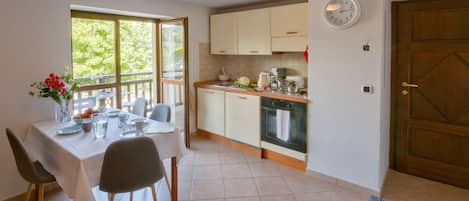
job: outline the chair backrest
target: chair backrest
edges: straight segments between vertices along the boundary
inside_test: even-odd
[[[14,155],[17,167],[18,170],[21,176],[27,181],[33,183],[38,180],[37,179],[37,175],[38,175],[32,160],[31,160],[19,138],[8,128],[7,127],[6,132],[12,151]]]
[[[138,98],[134,103],[134,104],[132,108],[132,113],[136,115],[144,117],[146,116],[146,112],[147,102],[144,98]]]
[[[158,104],[154,106],[150,119],[157,121],[164,122],[170,122],[171,118],[171,108],[169,105],[163,104]]]
[[[134,191],[151,185],[161,179],[163,174],[160,160],[158,152],[152,140],[146,137],[139,137],[137,138],[120,140],[113,143],[106,150],[101,172],[100,185],[100,190],[106,192],[121,193]]]

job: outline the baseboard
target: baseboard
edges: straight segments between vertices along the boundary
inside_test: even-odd
[[[264,149],[259,148],[255,148],[251,146],[233,141],[223,136],[217,135],[204,130],[198,129],[196,133],[198,135],[208,139],[222,143],[241,150],[242,151],[252,154],[256,156],[276,162],[280,164],[294,168],[302,171],[306,171],[306,165],[305,161],[302,161],[292,157],[272,151]]]
[[[361,186],[360,185],[349,182],[342,179],[331,176],[312,170],[308,169],[307,172],[308,175],[333,183],[344,188],[348,189],[364,194],[373,195],[379,197],[381,196],[381,192]]]
[[[53,182],[55,183],[46,184],[44,188],[44,190],[45,194],[52,191],[59,189],[60,189],[60,187],[57,183]],[[25,197],[26,192],[24,192],[20,194],[9,198],[3,201],[23,201]],[[35,189],[32,191],[30,200],[37,200],[36,195],[37,194],[35,190]],[[33,187],[34,188],[34,184]]]

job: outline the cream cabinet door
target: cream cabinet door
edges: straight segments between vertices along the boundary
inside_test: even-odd
[[[210,18],[210,34],[211,54],[234,55],[238,54],[237,17],[237,13],[229,13],[225,14],[221,14],[213,15]]]
[[[260,147],[260,113],[260,96],[254,96],[227,92],[225,95],[226,100],[225,111],[226,136],[231,139],[256,147]]]
[[[279,37],[302,36],[307,36],[308,30],[308,3],[303,3],[299,4],[295,4],[283,6],[275,7],[271,8],[271,32],[272,37]]]
[[[197,112],[198,124],[198,128],[209,132],[215,134],[223,136],[225,135],[225,98],[224,91],[198,88],[198,95],[197,93],[198,98],[197,102],[198,104]]]
[[[264,8],[266,9],[261,9],[238,12],[238,53],[241,55],[272,55],[271,45],[270,24],[270,8]]]

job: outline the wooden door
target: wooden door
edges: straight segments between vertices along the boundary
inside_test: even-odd
[[[241,55],[272,55],[271,46],[270,21],[270,9],[266,8],[265,9],[261,9],[245,11],[237,13],[238,15],[238,53]]]
[[[211,54],[231,55],[235,55],[238,53],[237,18],[237,13],[228,13],[224,14],[211,15],[210,19],[210,36]]]
[[[462,187],[469,188],[469,0],[430,0],[426,1],[416,0],[414,1],[393,3],[393,92],[395,127],[395,168],[399,171]]]

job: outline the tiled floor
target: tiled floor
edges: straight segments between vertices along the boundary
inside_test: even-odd
[[[269,161],[263,160],[218,143],[194,137],[193,141],[193,147],[179,163],[179,200],[216,201],[367,201],[369,196],[337,185],[324,178],[303,173],[277,164]],[[469,201],[469,191],[411,176],[390,171],[383,192],[385,199],[392,201]],[[164,182],[158,182],[158,201],[169,201],[169,194]],[[134,193],[134,201],[150,201],[152,196],[148,188]],[[48,193],[47,200],[52,201],[68,200],[62,192]],[[95,193],[99,200],[106,200],[106,193]],[[129,200],[127,193],[118,196],[118,200]]]

